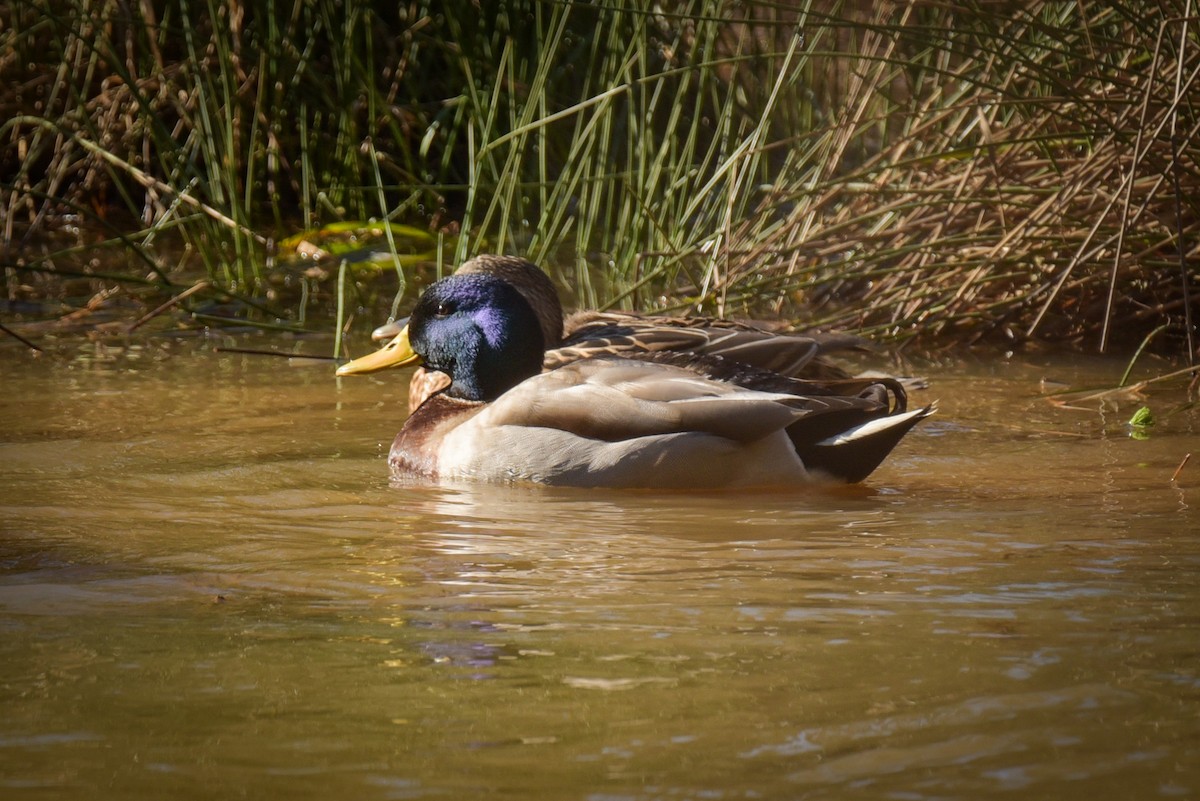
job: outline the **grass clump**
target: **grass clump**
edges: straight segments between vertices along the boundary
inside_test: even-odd
[[[5,259],[11,270],[68,270],[82,252],[45,236],[75,218],[118,231],[107,239],[140,254],[139,275],[168,288],[188,266],[221,291],[268,298],[281,318],[305,320],[304,304],[324,295],[374,318],[412,274],[413,259],[456,261],[483,251],[520,252],[558,271],[583,304],[781,316],[815,326],[854,329],[898,340],[1052,339],[1095,348],[1132,348],[1156,330],[1159,348],[1191,354],[1200,196],[1197,25],[1190,2],[890,4],[695,0],[652,6],[630,2],[411,2],[390,6],[326,0],[297,4],[195,2],[117,4],[103,0],[33,0],[11,4],[11,21],[0,33],[4,123],[0,140]],[[275,244],[303,228],[376,219],[384,272],[359,270],[343,256],[318,270]],[[428,233],[400,243],[385,223],[416,225]],[[281,293],[281,271],[305,292]]]
[[[859,42],[849,50],[820,45],[821,30],[831,42],[835,29],[809,24],[810,39],[851,78],[825,129],[807,136],[822,155],[806,174],[776,187],[779,199],[771,209],[786,220],[771,237],[747,241],[746,273],[788,276],[783,283],[830,310],[817,321],[898,337],[929,336],[976,339],[992,334],[1018,340],[1036,336],[1095,347],[1131,348],[1165,321],[1176,346],[1194,353],[1188,309],[1194,300],[1200,196],[1197,150],[1200,48],[1188,5],[1042,3],[1014,7],[979,2],[950,7],[913,6],[863,14]],[[853,308],[837,301],[855,297]]]

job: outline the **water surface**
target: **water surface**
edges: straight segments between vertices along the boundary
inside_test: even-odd
[[[1186,452],[1200,453],[1200,419],[1179,390],[1148,398],[1160,418],[1147,440],[1132,440],[1122,423],[1142,400],[1059,409],[1042,396],[1046,376],[1077,386],[1114,381],[1122,366],[1013,363],[928,368],[933,387],[913,400],[940,399],[941,413],[916,430],[863,488],[715,495],[389,484],[384,456],[406,408],[399,375],[335,381],[328,365],[228,354],[176,343],[115,349],[75,344],[35,360],[13,346],[0,351],[0,633],[0,794],[5,798],[250,798],[779,799],[1200,798],[1200,462],[1171,477]]]

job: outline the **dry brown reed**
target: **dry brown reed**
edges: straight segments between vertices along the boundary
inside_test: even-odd
[[[733,238],[738,268],[725,278],[732,285],[766,275],[817,311],[813,324],[856,329],[894,337],[971,341],[997,334],[1010,341],[1036,337],[1098,349],[1130,349],[1165,322],[1180,351],[1195,353],[1188,313],[1197,293],[1196,257],[1200,252],[1200,106],[1200,41],[1191,3],[1151,7],[1043,2],[1030,4],[980,3],[965,7],[885,3],[860,25],[864,35],[821,56],[818,68],[845,76],[842,95],[817,143],[823,151],[819,167],[772,189],[760,212],[783,217],[770,236]],[[866,141],[872,128],[881,146],[849,165],[848,145]],[[809,23],[809,38],[818,51],[821,26]]]

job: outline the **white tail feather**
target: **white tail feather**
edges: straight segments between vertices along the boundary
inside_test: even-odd
[[[925,407],[900,414],[873,420],[817,442],[817,446],[835,446],[847,444],[874,436],[882,432],[898,426],[905,426],[915,419],[926,417],[936,412],[937,407],[936,402]]]

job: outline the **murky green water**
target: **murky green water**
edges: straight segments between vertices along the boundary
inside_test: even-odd
[[[87,345],[34,361],[16,347],[0,350],[0,527],[0,795],[4,798],[248,798],[779,799],[1200,798],[1200,462],[1169,481],[1185,452],[1200,454],[1200,410],[1171,411],[1182,394],[1151,398],[1160,420],[1147,441],[1131,440],[1119,425],[1133,410],[1059,410],[1038,397],[1045,374],[1080,383],[1113,381],[1121,370],[1011,365],[929,370],[942,412],[910,437],[864,489],[718,496],[388,485],[383,454],[404,416],[403,380],[333,380],[330,368],[175,347],[127,351],[108,361]]]

